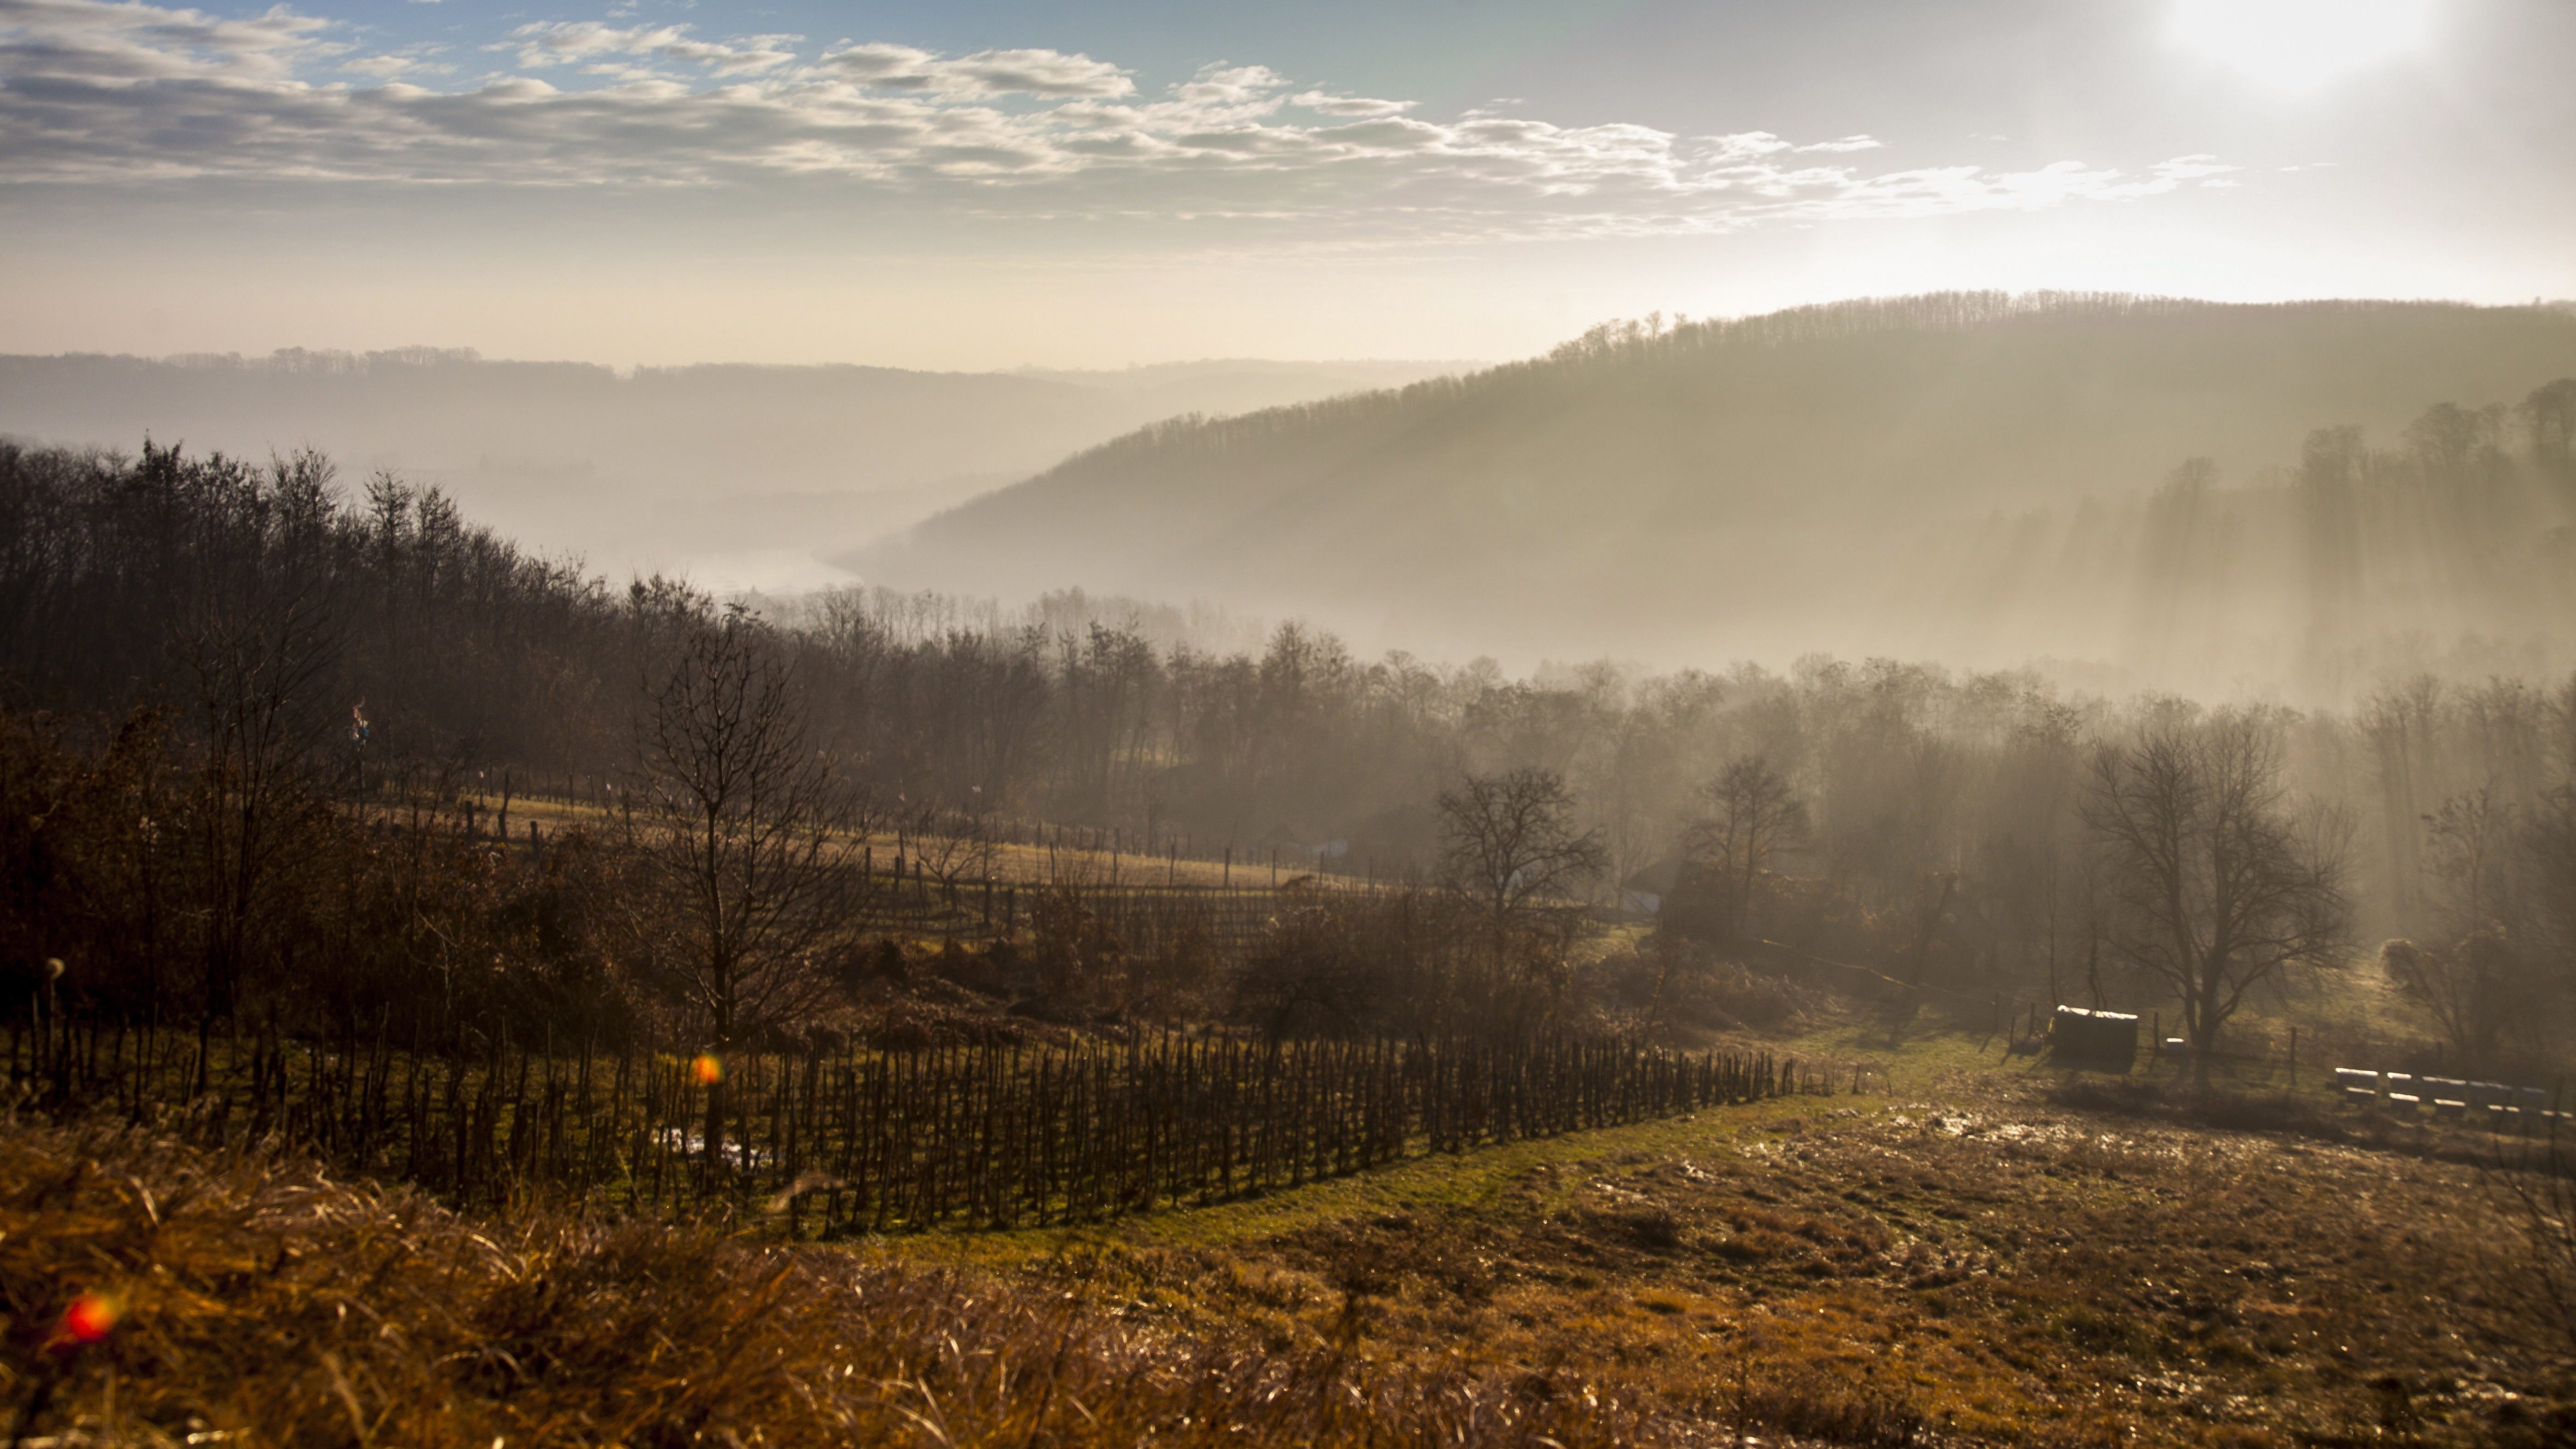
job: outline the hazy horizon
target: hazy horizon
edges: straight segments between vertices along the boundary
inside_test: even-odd
[[[2202,681],[2281,680],[2288,621],[2318,612],[2266,581],[2322,550],[2292,506],[2311,434],[2358,426],[2389,589],[2355,595],[2383,633],[2555,632],[2562,499],[2519,408],[2576,364],[2544,324],[2576,303],[2576,200],[2576,10],[2552,0],[2044,0],[1358,4],[1176,9],[1157,0],[729,6],[637,0],[566,9],[383,0],[0,0],[0,431],[57,445],[328,452],[351,488],[379,470],[442,489],[506,536],[613,577],[669,572],[726,592],[880,583],[1025,602],[1065,588],[1326,624],[1359,641],[1454,658],[1636,658],[1656,664],[1881,650],[1960,663],[2190,659]],[[1759,356],[1511,391],[1605,326],[1694,338],[1782,316],[2039,296],[2126,297],[2198,319],[2033,343],[2008,329],[1818,353],[1780,377]],[[2481,526],[2512,557],[2473,568],[2403,520],[2437,471],[2407,429],[2447,406],[2519,493]],[[2208,494],[2205,618],[2188,647],[2148,628],[2154,500],[2187,475]],[[2229,306],[2457,302],[2465,332],[2282,333],[2244,353]],[[1452,374],[1472,407],[1380,391]]]
[[[258,460],[309,448],[327,455],[351,489],[379,471],[444,490],[474,516],[535,551],[579,555],[591,570],[616,578],[657,573],[688,577],[719,592],[809,588],[857,578],[828,560],[974,496],[1017,482],[1082,449],[1171,415],[1240,413],[1435,376],[1466,364],[1435,362],[1212,360],[1090,372],[929,373],[858,366],[709,365],[615,370],[588,363],[521,361],[418,348],[363,354],[286,351],[263,357],[0,356],[0,432],[43,444],[136,451],[144,440]]]
[[[1312,4],[1170,14],[1146,0],[875,6],[857,14],[795,0],[746,11],[646,0],[589,11],[342,0],[288,7],[11,0],[0,23],[0,352],[212,353],[437,346],[628,365],[853,361],[939,371],[1115,366],[1170,358],[1524,357],[1611,316],[1742,315],[1840,298],[1958,289],[2111,290],[2243,301],[2325,295],[2511,302],[2576,295],[2576,110],[2555,60],[2576,49],[2576,12],[2547,0],[2113,0],[1707,6],[1643,0],[1573,8],[1532,0],[1461,6]]]
[[[1788,666],[1807,655],[1894,656],[1973,669],[2031,669],[2096,694],[2176,687],[2203,697],[2335,702],[2409,674],[2555,673],[2567,661],[2558,537],[2575,518],[2552,469],[2525,394],[2576,371],[2576,310],[2337,301],[2235,308],[2177,299],[1950,295],[1858,302],[1725,323],[1610,323],[1538,357],[1505,364],[1217,360],[1126,368],[934,374],[861,366],[609,368],[428,350],[200,358],[0,357],[0,435],[130,450],[142,437],[255,459],[316,447],[352,490],[377,472],[445,490],[475,523],[614,580],[663,574],[727,596],[878,585],[1016,612],[1072,590],[1140,609],[1187,609],[1229,620],[1229,638],[1267,619],[1326,627],[1367,656],[1395,650],[1454,665],[1489,657],[1516,675],[1615,659],[1632,671]],[[2385,491],[2405,469],[2534,469],[2528,500],[2451,525],[2377,523],[2369,589],[2327,621],[2287,578],[2316,569],[2318,544],[2286,510],[2307,488],[2318,438],[2349,425],[2357,486]],[[2420,550],[2465,528],[2521,592],[2479,601],[2450,582],[2460,566]],[[2460,462],[2425,464],[2423,429],[2447,407],[2458,417]],[[1712,593],[1690,558],[1733,557]],[[2360,509],[2393,519],[2423,506],[2393,496]]]

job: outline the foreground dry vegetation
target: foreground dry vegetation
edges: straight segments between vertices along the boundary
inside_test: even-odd
[[[13,1433],[25,1443],[1312,1443],[1782,1443],[2550,1444],[2576,1433],[2565,1344],[2527,1295],[2527,1249],[2467,1147],[2274,1111],[2301,1131],[2221,1130],[2155,1097],[1997,1071],[1955,1075],[1894,1097],[1787,1102],[1423,1161],[1259,1200],[1080,1231],[921,1235],[842,1247],[780,1246],[756,1212],[730,1223],[619,1221],[529,1205],[498,1222],[463,1219],[408,1191],[349,1184],[258,1154],[207,1155],[134,1135],[12,1123],[0,1151],[0,1286]],[[120,1313],[104,1342],[75,1348],[64,1315],[82,1293],[104,1293]]]
[[[1302,1443],[1382,1437],[1467,1444],[1612,1443],[1636,1431],[1616,1406],[1535,1403],[1490,1375],[1380,1368],[1336,1352],[1273,1354],[1118,1324],[1076,1296],[831,1250],[766,1245],[716,1226],[607,1221],[532,1208],[501,1223],[465,1221],[414,1193],[334,1182],[311,1170],[252,1156],[210,1157],[128,1136],[12,1124],[0,1152],[0,1277],[15,1444],[967,1444]],[[117,1317],[100,1342],[78,1345],[73,1308],[86,1293],[105,1293]]]

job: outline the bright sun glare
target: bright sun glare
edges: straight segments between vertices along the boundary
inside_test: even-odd
[[[2395,56],[2417,45],[2427,31],[2435,0],[2174,0],[2173,34],[2184,44],[2272,86],[2291,90],[2311,88],[2345,71]]]

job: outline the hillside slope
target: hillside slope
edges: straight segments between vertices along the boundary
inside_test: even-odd
[[[1215,421],[1163,423],[1105,445],[853,556],[879,582],[1015,594],[1066,584],[1304,613],[1378,641],[1434,650],[1690,659],[1808,650],[2116,657],[2134,610],[2096,575],[2076,597],[2043,599],[2048,638],[1961,616],[1962,569],[1993,573],[1993,529],[2017,523],[2057,570],[2087,499],[2134,535],[2141,501],[2189,457],[2215,460],[2202,485],[2253,484],[2298,463],[2312,429],[2353,423],[2384,445],[2435,402],[2512,405],[2552,378],[2576,375],[2576,315],[2562,309],[2335,302],[2266,306],[1975,293],[1811,308],[1729,323],[1600,329],[1542,359],[1381,393]],[[2518,437],[2509,412],[2484,415],[2495,447]],[[2546,498],[2525,531],[2567,522]]]

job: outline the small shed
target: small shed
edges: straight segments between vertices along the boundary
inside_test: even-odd
[[[2050,1024],[2050,1061],[2061,1065],[2091,1070],[2125,1073],[2132,1069],[2138,1049],[2139,1019],[2136,1014],[2058,1006]]]
[[[1672,894],[1680,873],[1681,863],[1679,857],[1666,857],[1631,874],[1620,882],[1620,911],[1633,915],[1657,915],[1664,900]]]

